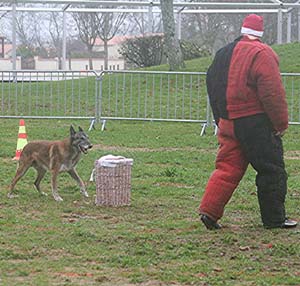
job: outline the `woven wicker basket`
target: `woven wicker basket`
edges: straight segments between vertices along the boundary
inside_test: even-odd
[[[125,162],[117,164],[113,167],[103,166],[97,161],[95,163],[95,171],[96,193],[96,197],[95,201],[96,205],[100,206],[126,206],[130,205],[131,176],[131,170],[132,162]]]

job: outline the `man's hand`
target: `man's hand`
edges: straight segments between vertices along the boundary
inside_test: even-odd
[[[277,136],[283,137],[286,131],[287,130],[282,130],[284,131],[274,131],[274,135]]]

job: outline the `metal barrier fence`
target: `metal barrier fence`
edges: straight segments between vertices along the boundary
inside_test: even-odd
[[[101,120],[115,120],[124,119],[128,120],[169,121],[198,122],[203,123],[207,123],[207,117],[208,103],[205,86],[205,73],[179,72],[138,71],[112,71],[108,72],[102,72],[101,77],[101,83],[99,108],[99,113]]]
[[[99,115],[105,125],[105,120],[138,120],[163,121],[198,122],[204,124],[200,135],[204,134],[206,127],[210,126],[214,126],[212,115],[206,91],[206,73],[202,72],[169,72],[147,71],[107,71],[100,74],[101,88],[100,87]],[[289,110],[289,120],[290,124],[300,124],[300,73],[282,73],[282,78],[286,91]]]
[[[196,122],[204,124],[201,133],[205,133],[205,128],[213,123],[212,116],[207,97],[205,79],[207,73],[201,72],[126,71],[103,71],[98,73],[94,71],[5,71],[0,73],[0,97],[1,103],[0,118],[26,118],[87,119],[91,120],[90,130],[96,122],[102,122],[102,130],[107,120],[132,120]],[[282,78],[286,90],[289,109],[290,124],[300,124],[300,73],[283,73]]]
[[[299,125],[300,123],[300,73],[281,73],[282,77],[283,83],[285,87],[287,97],[289,113],[289,124],[292,125]]]
[[[75,119],[84,119],[95,120],[98,115],[98,101],[99,89],[96,72],[92,71],[23,71],[4,71],[0,73],[0,97],[1,103],[0,118],[51,118],[62,119],[66,118]]]

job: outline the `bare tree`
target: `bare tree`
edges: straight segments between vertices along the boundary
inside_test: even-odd
[[[34,56],[37,55],[37,51],[38,43],[42,41],[38,37],[42,34],[36,33],[40,28],[40,20],[37,14],[31,15],[27,12],[17,13],[16,22],[16,32],[18,39],[19,44],[17,49],[17,53],[21,56],[21,65],[22,69],[34,69],[35,65]]]
[[[158,16],[153,17],[151,25],[151,29],[149,29],[149,19],[146,18],[144,13],[137,13],[139,14],[133,13],[135,14],[129,14],[126,20],[127,20],[128,24],[128,30],[130,34],[135,34],[145,36],[150,33],[158,33],[162,32],[162,23],[160,15]]]
[[[163,25],[165,37],[166,48],[166,52],[168,59],[169,66],[171,71],[177,70],[185,66],[184,63],[180,45],[175,33],[175,24],[174,13],[173,0],[161,0],[160,3],[161,8]]]
[[[4,42],[5,37],[2,36],[2,33],[0,29],[1,38],[0,36],[0,58],[3,57],[4,57],[4,52],[5,54],[4,47]],[[4,12],[0,12],[0,21],[2,18],[6,18],[5,17],[8,13],[8,11],[2,11]],[[4,4],[0,4],[0,7],[7,6]],[[12,4],[7,4],[10,5]]]
[[[120,28],[122,24],[123,24],[126,17],[126,13],[120,13],[116,14],[112,13],[103,13],[101,14],[97,14],[98,34],[98,35],[103,42],[104,46],[104,69],[107,70],[108,68],[108,43],[116,34]]]
[[[129,28],[129,33],[134,34],[145,36],[147,32],[146,26],[146,22],[145,18],[144,13],[140,13],[138,14],[132,13],[134,14],[129,14],[127,20],[128,18]]]
[[[9,12],[7,11],[2,11],[4,12],[0,12],[0,19],[5,17]],[[5,7],[3,6],[7,7],[11,6],[11,4],[7,4],[9,3],[5,4],[0,4],[0,7]]]
[[[36,41],[36,36],[34,32],[34,28],[36,23],[33,23],[37,21],[35,21],[34,17],[29,17],[28,13],[22,12],[17,16],[16,23],[16,33],[18,37],[19,42],[24,46],[33,49],[34,45]]]
[[[241,27],[245,14],[194,14],[183,14],[182,21],[182,31],[183,39],[190,40],[191,38],[195,42],[209,49],[213,53],[223,46],[232,41],[240,35]],[[272,44],[276,42],[277,29],[276,25],[277,21],[276,15],[264,14],[265,30],[263,41],[265,41],[269,44]]]
[[[263,40],[267,43],[271,45],[276,43],[277,41],[277,15],[271,14],[265,14],[264,16],[263,14],[264,20],[264,31]],[[296,18],[295,21],[292,21],[292,24],[298,23],[297,22]],[[296,15],[297,17],[297,14]],[[299,28],[300,30],[300,27]]]
[[[226,44],[232,41],[240,35],[240,28],[243,17],[243,15],[237,15],[234,17],[227,15],[201,14],[196,14],[192,16],[189,22],[192,21],[192,25],[189,25],[196,28],[196,34],[187,36],[190,38],[195,38],[198,43],[210,49],[211,52],[213,53],[220,48]],[[187,32],[183,34],[188,34]]]
[[[93,69],[92,56],[93,48],[95,44],[98,33],[97,29],[98,27],[98,17],[96,13],[73,13],[72,15],[78,29],[79,36],[82,41],[86,46],[88,51],[89,57],[89,69],[91,70]]]
[[[58,59],[59,65],[59,69],[61,69],[62,65],[62,36],[63,30],[62,28],[63,24],[63,20],[61,16],[61,14],[53,12],[50,15],[49,21],[48,26],[49,24],[49,31],[51,42],[51,46],[55,53]]]

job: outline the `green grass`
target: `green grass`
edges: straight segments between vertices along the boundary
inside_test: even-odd
[[[20,197],[8,200],[5,195],[16,168],[16,162],[10,160],[14,155],[18,130],[18,120],[1,120],[3,142],[0,155],[1,186],[0,191],[0,277],[1,285],[216,285],[300,285],[299,262],[299,228],[292,230],[264,230],[261,224],[255,188],[255,172],[250,168],[227,207],[221,223],[225,226],[221,231],[209,232],[199,223],[197,209],[207,181],[213,169],[217,143],[210,128],[204,137],[199,136],[201,126],[197,124],[161,123],[108,122],[106,131],[102,133],[98,130],[88,133],[95,147],[78,164],[78,171],[88,186],[89,199],[83,199],[74,181],[66,173],[59,176],[59,193],[65,200],[61,203],[54,202],[50,192],[50,179],[48,174],[42,183],[42,189],[50,195],[42,198],[33,187],[35,173],[31,169],[17,185],[16,192]],[[88,181],[95,159],[107,154],[123,155],[134,159],[132,174],[131,206],[115,208],[95,206],[95,183]],[[292,217],[299,218],[299,145],[297,140],[300,130],[292,126],[285,138],[286,162],[289,175],[289,190],[286,203],[288,214]],[[71,121],[26,120],[26,128],[29,139],[57,139],[66,137]],[[88,129],[89,121],[77,121],[84,129]]]
[[[0,285],[141,285],[145,286],[152,285],[238,285],[300,285],[299,257],[300,253],[299,238],[299,227],[292,230],[267,230],[262,227],[259,212],[255,184],[255,173],[250,167],[227,207],[221,222],[224,227],[219,231],[207,231],[199,221],[197,210],[207,181],[213,169],[218,144],[211,127],[205,136],[200,137],[201,125],[188,123],[128,122],[108,121],[104,133],[99,126],[88,134],[95,147],[79,162],[77,170],[86,184],[91,198],[83,199],[75,182],[66,174],[61,174],[58,181],[59,192],[65,201],[56,203],[50,193],[50,177],[48,173],[40,185],[49,197],[40,196],[33,186],[36,173],[31,169],[16,186],[17,199],[9,199],[5,196],[16,170],[16,162],[12,161],[16,149],[19,121],[15,119],[0,119],[1,131],[0,166]],[[95,182],[88,182],[95,160],[106,154],[121,155],[135,159],[132,172],[131,206],[115,208],[95,206]],[[293,218],[300,218],[299,191],[300,130],[298,126],[291,126],[284,138],[285,158],[289,179],[286,206],[288,215]],[[68,136],[70,123],[88,130],[89,121],[51,120],[27,120],[25,121],[28,140],[41,139],[57,140]],[[196,61],[192,62],[190,69],[197,69]],[[203,71],[203,66],[199,65],[199,71]],[[288,63],[281,57],[283,64]]]
[[[300,43],[297,42],[288,44],[281,45],[277,45],[271,46],[278,55],[280,60],[280,68],[281,72],[291,73],[294,72],[300,72],[300,62],[298,59],[299,57]],[[202,72],[206,71],[211,63],[212,59],[210,56],[205,58],[200,58],[192,60],[186,62],[186,66],[185,71],[198,72]],[[169,69],[169,65],[161,65],[163,66],[149,68],[149,70],[161,70],[165,71]]]
[[[280,59],[280,68],[282,72],[288,72],[292,73],[294,72],[299,73],[300,71],[300,61],[298,60],[300,47],[300,43],[289,43],[291,44],[279,45],[275,45],[272,47],[278,55]]]

